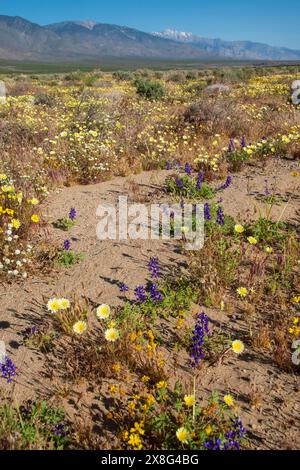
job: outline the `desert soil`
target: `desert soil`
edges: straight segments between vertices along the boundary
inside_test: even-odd
[[[45,373],[47,366],[45,355],[30,349],[23,344],[24,330],[43,323],[44,306],[48,299],[54,296],[71,297],[74,292],[81,293],[97,304],[106,303],[117,305],[122,302],[117,282],[122,281],[132,287],[144,283],[147,277],[147,263],[150,256],[158,256],[162,267],[168,269],[172,266],[178,270],[184,269],[184,256],[173,241],[99,241],[96,236],[97,215],[96,210],[100,203],[107,202],[115,204],[120,195],[129,195],[129,202],[160,202],[168,199],[161,189],[168,171],[144,173],[126,178],[117,178],[111,181],[89,186],[76,186],[62,189],[51,194],[44,206],[44,218],[50,223],[43,236],[49,244],[61,245],[66,237],[72,236],[73,250],[85,253],[85,260],[70,269],[56,269],[48,275],[38,273],[21,284],[0,285],[0,339],[5,342],[8,352],[20,370],[13,390],[18,401],[36,396],[53,398],[53,388],[62,386],[52,382]],[[254,449],[300,449],[300,388],[299,377],[280,371],[263,353],[250,350],[239,358],[225,357],[224,361],[202,371],[198,385],[198,393],[205,400],[211,390],[217,389],[222,393],[231,393],[238,402],[245,425],[250,431]],[[284,201],[273,209],[272,216],[275,220],[281,219],[299,226],[300,214],[300,186],[299,177],[293,178],[290,173],[300,169],[297,162],[273,159],[265,166],[260,168],[248,166],[243,172],[233,176],[233,184],[223,195],[225,212],[241,222],[257,218],[264,209],[258,198],[264,192],[267,179],[270,187],[275,184],[277,193]],[[101,412],[99,415],[99,395],[105,396],[108,384],[104,381],[101,391],[85,387],[81,392],[74,390],[73,399],[68,398],[67,408],[72,415],[84,417],[91,414],[101,432]],[[205,309],[214,324],[236,335],[245,330],[246,326],[241,316]],[[67,215],[70,207],[76,207],[78,224],[67,235],[50,224]],[[260,405],[254,409],[249,406],[249,399],[254,393],[260,395]],[[184,376],[185,369],[179,365],[179,375]]]

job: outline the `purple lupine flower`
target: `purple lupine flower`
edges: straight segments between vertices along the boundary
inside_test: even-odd
[[[163,300],[163,295],[159,292],[158,287],[156,284],[152,284],[150,290],[150,295],[152,302],[156,303],[164,301]]]
[[[211,211],[210,207],[208,203],[205,203],[204,206],[204,219],[207,221],[211,220],[212,216],[211,215]]]
[[[230,430],[225,433],[225,442],[222,443],[222,440],[219,438],[215,438],[211,440],[205,441],[203,444],[205,449],[212,451],[223,451],[240,450],[241,446],[241,440],[245,438],[247,432],[242,423],[240,418],[235,418],[232,422],[232,426]]]
[[[129,291],[129,287],[124,283],[122,281],[119,285],[119,288],[121,293],[125,293]]]
[[[230,153],[234,151],[235,149],[235,143],[233,138],[231,138],[230,141],[228,148],[228,152],[230,152]]]
[[[6,355],[0,363],[0,377],[6,380],[8,382],[6,383],[11,383],[13,377],[17,376],[17,371],[16,373],[17,368],[11,359],[7,356]]]
[[[187,175],[190,176],[192,175],[192,171],[189,163],[187,163],[185,164],[185,168],[184,170]]]
[[[134,292],[136,298],[136,302],[139,303],[145,303],[147,299],[147,295],[144,286],[140,285],[141,286],[137,286]]]
[[[218,438],[218,439],[207,441],[204,442],[203,445],[206,450],[213,451],[219,451],[223,449],[221,449],[222,443],[221,439]]]
[[[241,418],[235,418],[232,422],[232,427],[225,435],[226,440],[227,438],[227,442],[224,443],[224,447],[223,450],[240,450],[240,441],[245,438],[245,436],[247,432],[243,425],[241,420],[239,419]]]
[[[157,257],[151,257],[148,264],[148,268],[150,275],[152,279],[159,279],[160,277],[160,270],[159,261]]]
[[[202,172],[198,174],[196,186],[196,190],[200,191],[203,181],[204,183],[204,172],[203,174]]]
[[[244,148],[246,147],[246,137],[244,136],[243,135],[241,143],[241,147]]]
[[[221,190],[225,190],[229,188],[232,183],[232,178],[229,174],[229,176],[227,176],[226,182],[219,188],[219,192]]]
[[[33,402],[30,400],[28,400],[26,404],[27,405],[21,405],[19,409],[22,417],[25,420],[29,420],[32,414],[32,408]]]
[[[263,136],[262,139],[262,141],[267,141],[267,137],[265,136]]]
[[[69,219],[73,222],[75,221],[77,214],[76,210],[75,208],[71,208],[69,214]]]
[[[205,337],[209,332],[209,319],[207,315],[203,312],[197,315],[197,320],[195,328],[193,332],[190,349],[191,364],[194,369],[199,363],[201,359],[204,359],[204,352],[203,348]]]
[[[33,335],[34,335],[38,333],[38,328],[35,326],[33,326],[30,331],[30,334]]]
[[[53,432],[55,436],[59,436],[64,437],[68,435],[68,433],[65,428],[65,424],[61,423],[57,423],[59,424],[55,424],[53,428]]]
[[[247,432],[242,423],[241,419],[238,416],[234,421],[233,419],[232,428],[233,432],[235,433],[235,437],[238,437],[239,439],[243,439],[245,436]]]
[[[266,187],[265,188],[265,195],[268,196],[271,194],[270,189],[269,191],[268,180],[265,180]]]
[[[224,214],[223,209],[220,205],[217,210],[217,224],[220,225],[225,225],[225,218]]]
[[[67,251],[69,251],[71,247],[71,244],[70,240],[65,240],[64,243],[64,249]]]
[[[183,209],[185,208],[185,204],[184,200],[181,200],[180,204],[180,208]]]
[[[178,177],[176,177],[175,182],[177,186],[181,189],[184,188],[184,184],[182,180]]]
[[[169,159],[166,164],[166,170],[168,170],[168,171],[172,169],[172,165]]]

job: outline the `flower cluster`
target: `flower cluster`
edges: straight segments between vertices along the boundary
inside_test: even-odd
[[[159,261],[157,257],[152,257],[149,262],[148,267],[151,279],[158,279],[160,276],[160,268]]]
[[[17,368],[16,366],[11,359],[7,356],[5,356],[0,362],[0,377],[6,380],[8,382],[6,383],[11,383],[12,379],[17,375]]]
[[[144,286],[142,285],[135,287],[134,293],[136,298],[137,303],[142,303],[146,302],[147,298],[147,294]]]
[[[236,450],[240,450],[241,446],[241,442],[245,439],[247,431],[244,427],[240,418],[235,418],[237,419],[232,420],[232,424],[231,429],[226,432],[224,440],[220,438],[216,438],[213,440],[207,440],[204,444],[204,449],[212,451],[218,451],[222,450],[225,451]]]
[[[53,298],[49,300],[47,304],[47,309],[52,313],[56,313],[60,311],[69,309],[70,307],[70,302],[68,299],[64,298]]]
[[[27,278],[28,274],[29,266],[31,262],[33,247],[28,242],[29,236],[39,222],[39,216],[36,212],[36,207],[40,201],[35,197],[26,196],[23,191],[17,190],[15,182],[5,174],[1,174],[0,177],[0,275],[5,274],[11,276]]]
[[[209,319],[207,315],[203,312],[197,315],[197,320],[195,328],[192,333],[192,337],[190,349],[190,354],[192,367],[194,368],[198,366],[201,360],[205,358],[204,347],[205,338],[209,333]]]

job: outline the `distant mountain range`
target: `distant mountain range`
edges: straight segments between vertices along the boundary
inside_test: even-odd
[[[181,32],[171,29],[164,30],[166,31],[153,33],[157,37],[177,41],[177,43],[194,45],[207,53],[217,57],[238,59],[239,60],[300,60],[300,50],[292,50],[287,48],[270,46],[262,43],[257,43],[249,41],[226,41],[219,39],[211,39],[198,36],[188,32]]]
[[[20,17],[0,16],[0,58],[4,59],[36,61],[60,61],[95,60],[106,57],[133,58],[188,59],[219,59],[268,60],[300,60],[300,51],[296,51],[285,48],[279,48],[246,41],[229,42],[218,39],[208,39],[199,37],[189,33],[184,33],[171,30],[151,34],[123,26],[97,23],[92,21],[69,21],[43,26],[38,25]]]

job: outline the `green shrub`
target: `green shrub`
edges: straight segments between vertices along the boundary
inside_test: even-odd
[[[179,72],[171,74],[168,78],[168,80],[175,83],[183,83],[185,81],[185,77],[184,73],[180,72]]]
[[[64,412],[59,409],[50,407],[45,401],[32,402],[30,401],[21,406],[15,405],[11,405],[7,400],[3,401],[0,406],[0,446],[1,450],[47,450],[56,449],[61,450],[67,447],[69,440],[69,434],[68,427],[65,423],[65,419]]]
[[[55,98],[50,95],[46,93],[40,93],[34,96],[34,104],[37,105],[44,105],[49,107],[53,107],[55,104]]]
[[[130,81],[132,78],[132,73],[125,71],[117,71],[113,73],[114,80],[115,79],[119,81]]]
[[[135,82],[136,89],[138,95],[149,100],[158,100],[162,98],[165,94],[165,90],[163,86],[160,82],[148,80],[146,79],[137,79]]]
[[[74,251],[70,250],[62,250],[61,252],[60,250],[58,257],[58,262],[60,266],[67,267],[67,268],[72,266],[84,260],[84,254],[82,253],[75,253]]]

